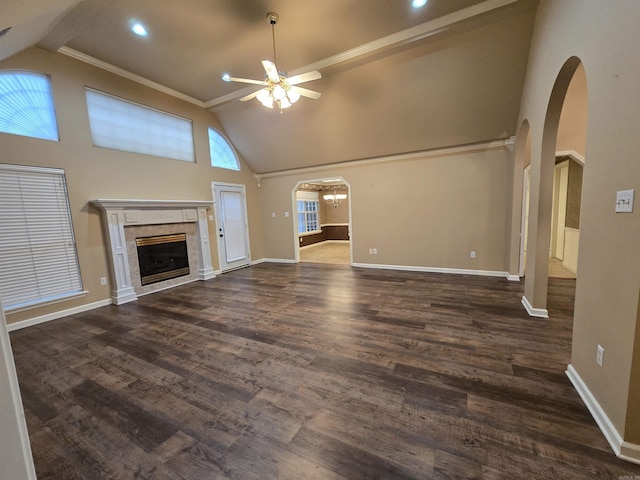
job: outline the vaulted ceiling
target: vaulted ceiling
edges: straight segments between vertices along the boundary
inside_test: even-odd
[[[231,142],[256,174],[432,149],[502,138],[514,135],[535,13],[536,0],[429,0],[424,8],[412,9],[411,0],[191,0],[185,1],[131,0],[4,0],[0,5],[0,29],[12,27],[0,40],[0,61],[32,45],[71,55],[142,81],[214,112]],[[264,108],[256,99],[241,103],[238,99],[260,87],[222,82],[222,74],[257,79],[265,77],[260,61],[273,58],[271,28],[264,16],[273,10],[281,16],[275,28],[278,68],[292,74],[319,69],[323,78],[303,85],[323,93],[319,100],[304,98],[282,113]],[[129,30],[132,19],[144,22],[150,35],[142,39]]]

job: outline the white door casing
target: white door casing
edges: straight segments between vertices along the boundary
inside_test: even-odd
[[[558,192],[557,213],[556,217],[557,221],[556,232],[555,253],[555,257],[560,260],[564,260],[565,231],[568,185],[568,173],[569,167],[567,161],[557,167]]]
[[[245,189],[244,185],[212,183],[215,207],[216,223],[216,236],[218,244],[218,251],[221,271],[223,272],[250,265],[251,260],[250,255]]]
[[[519,276],[523,278],[525,271],[527,248],[528,224],[530,192],[530,177],[531,165],[529,165],[524,169],[523,176],[523,196],[522,209],[521,240],[520,253]]]

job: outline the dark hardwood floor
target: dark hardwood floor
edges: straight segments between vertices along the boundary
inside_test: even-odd
[[[618,461],[563,372],[570,359],[574,280],[550,280],[550,320],[528,318],[520,304],[523,284],[494,278],[363,269],[323,264],[263,264],[147,296],[127,305],[105,307],[14,332],[11,337],[39,479],[327,479],[609,479],[640,474],[640,466]]]

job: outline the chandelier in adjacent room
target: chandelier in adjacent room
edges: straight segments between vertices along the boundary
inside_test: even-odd
[[[341,204],[341,202],[347,198],[347,193],[337,193],[337,188],[333,187],[331,194],[324,194],[323,199],[330,205],[336,208]]]

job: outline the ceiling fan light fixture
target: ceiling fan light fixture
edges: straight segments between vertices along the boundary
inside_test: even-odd
[[[257,97],[256,97],[265,107],[269,108],[273,108],[273,104],[274,100],[269,89],[267,88],[266,88],[259,91]]]
[[[273,87],[272,94],[275,100],[282,100],[282,99],[286,98],[287,93],[284,88],[280,85],[278,84]]]
[[[286,73],[278,71],[276,64],[275,26],[279,18],[276,13],[272,12],[267,14],[267,20],[270,25],[272,30],[273,50],[273,62],[268,60],[263,60],[262,64],[266,74],[264,80],[256,80],[232,77],[226,73],[222,75],[222,80],[228,82],[233,82],[248,83],[265,87],[260,90],[240,98],[240,101],[246,101],[255,98],[268,108],[273,108],[275,104],[282,113],[282,109],[288,108],[295,103],[303,96],[314,99],[318,99],[321,94],[312,90],[297,87],[298,84],[322,78],[320,72],[316,71],[312,71],[296,75],[289,79]]]
[[[278,101],[278,102],[280,109],[283,109],[288,108],[291,106],[291,102],[285,97],[284,98]]]
[[[292,89],[290,89],[287,93],[288,98],[289,100],[292,104],[296,102],[300,99],[300,94],[294,90]]]

